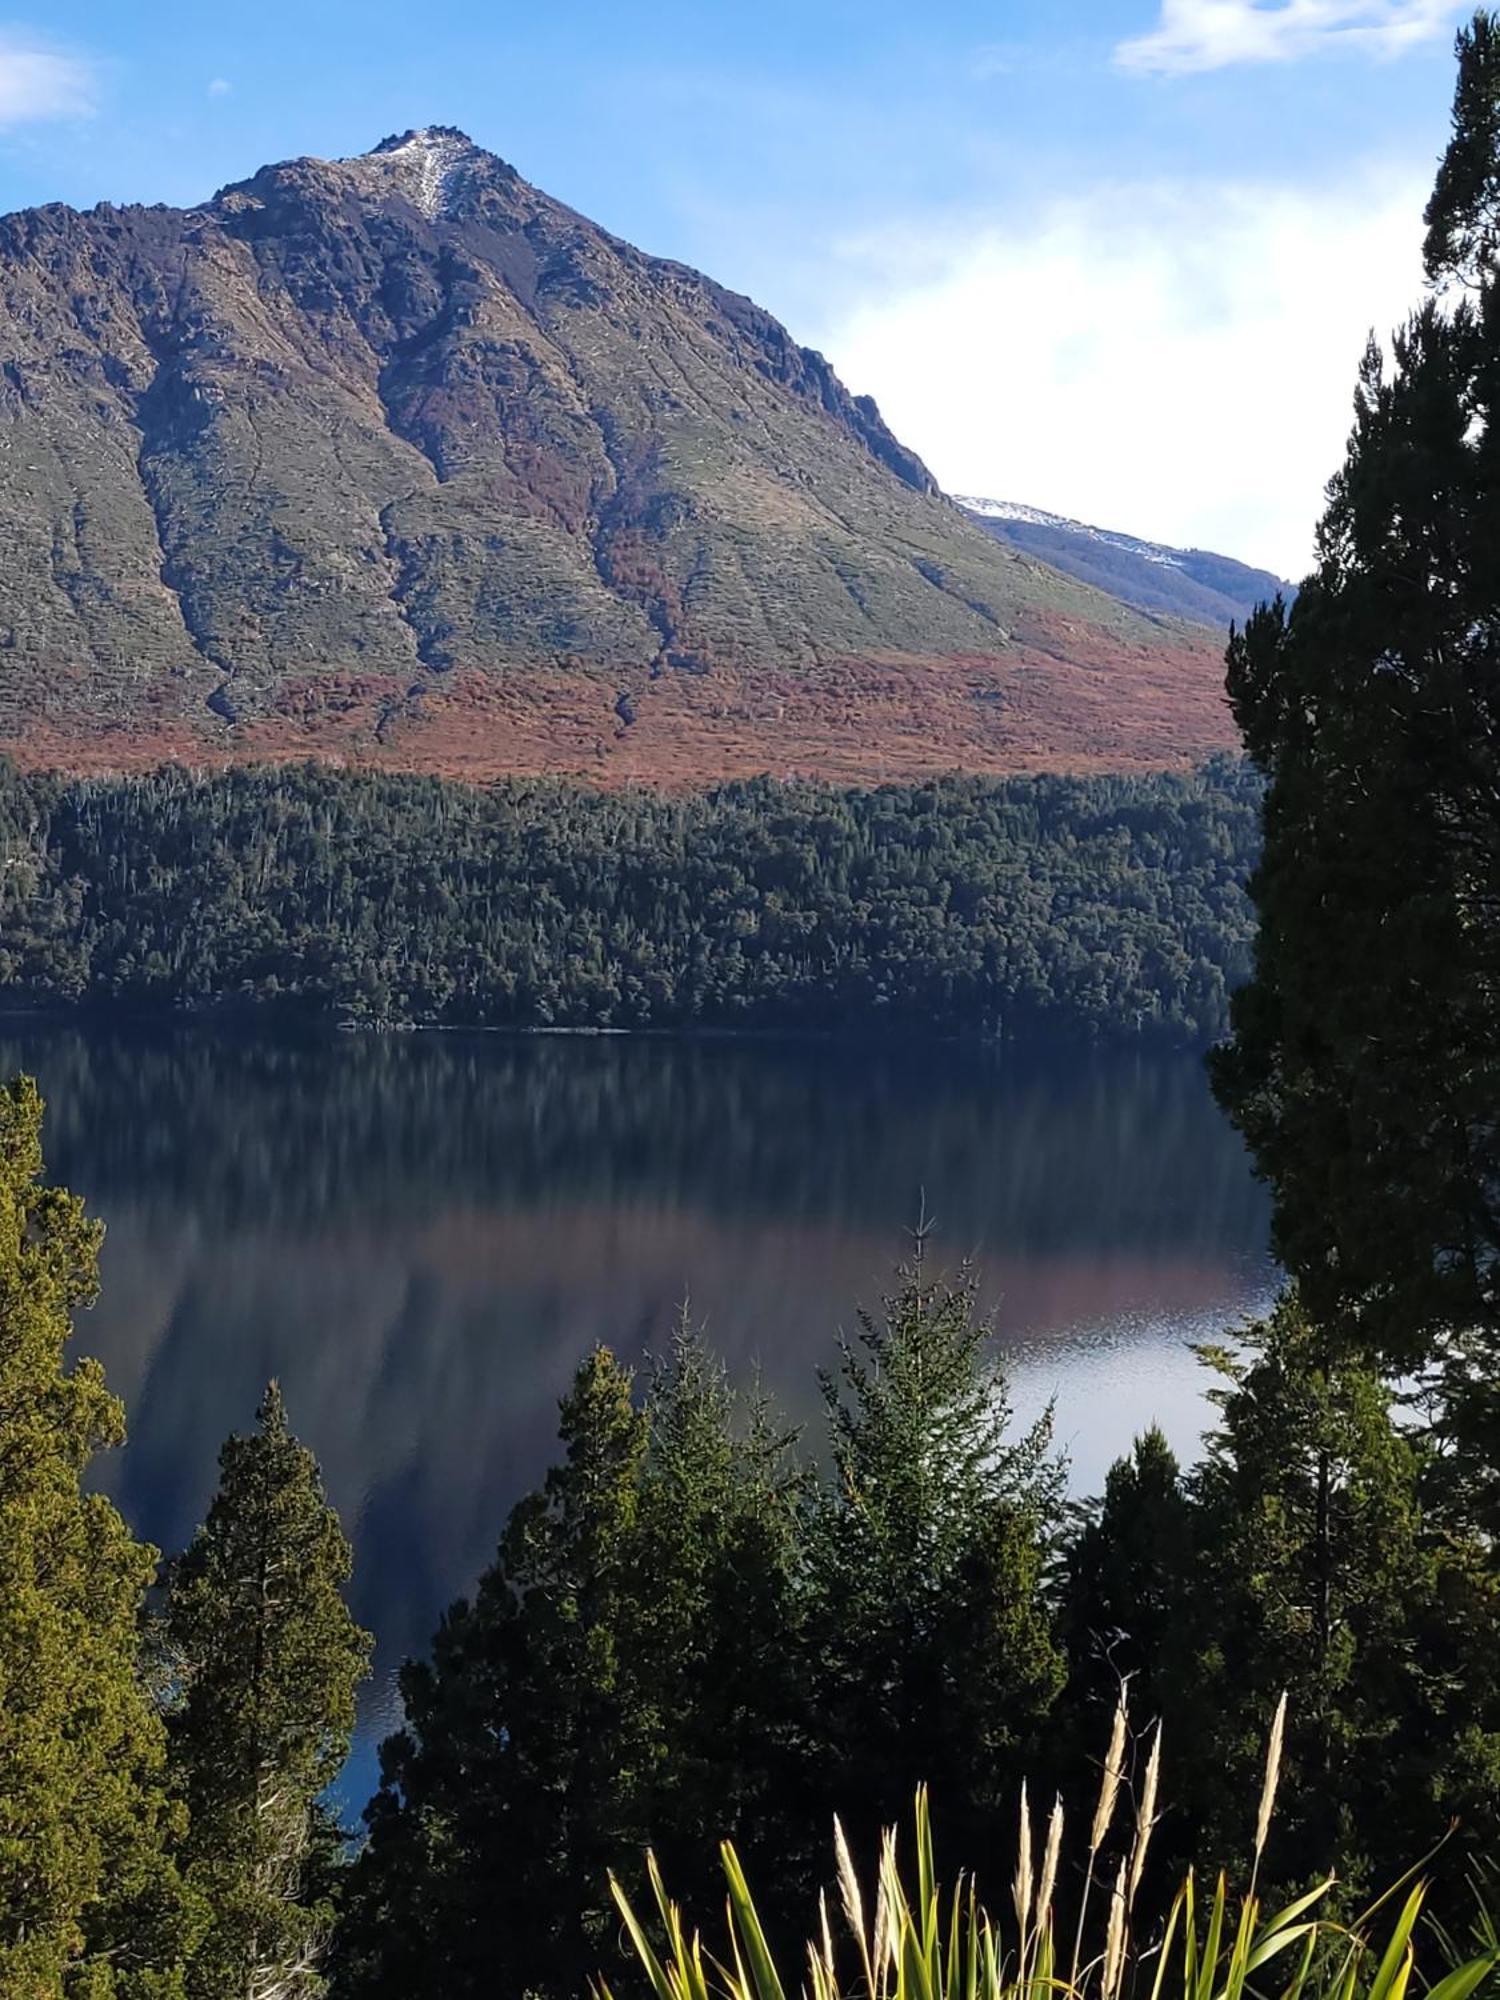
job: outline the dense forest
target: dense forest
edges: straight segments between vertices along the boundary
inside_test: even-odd
[[[692,796],[604,795],[559,784],[511,783],[484,789],[317,767],[82,781],[0,772],[0,987],[13,1005],[104,1004],[145,1011],[259,1003],[350,1022],[579,1028],[701,1027],[1018,1035],[1042,1026],[1090,1036],[1154,1034],[1207,1043],[1227,1026],[1228,993],[1248,968],[1253,921],[1243,886],[1257,850],[1258,781],[1246,765],[1222,758],[1192,776],[944,780],[861,792],[759,780]]]

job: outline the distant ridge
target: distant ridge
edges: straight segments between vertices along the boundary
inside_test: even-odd
[[[475,777],[556,772],[607,783],[686,785],[769,770],[864,782],[950,770],[1133,769],[1182,764],[1232,740],[1217,645],[1198,626],[1126,603],[979,531],[878,413],[763,310],[692,270],[642,253],[551,198],[454,127],[400,132],[351,160],[299,159],[264,168],[197,208],[49,206],[0,219],[0,743],[22,762],[83,770],[311,756]]]
[[[1243,621],[1259,603],[1270,601],[1278,592],[1291,601],[1296,587],[1268,572],[1221,555],[1195,549],[1183,549],[1100,528],[1026,505],[972,496],[955,496],[964,511],[997,540],[1027,553],[1142,610],[1184,618],[1218,628]]]

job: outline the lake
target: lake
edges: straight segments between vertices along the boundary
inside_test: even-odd
[[[1109,1461],[1154,1417],[1187,1455],[1203,1430],[1202,1373],[1188,1346],[1260,1307],[1271,1293],[1266,1201],[1193,1056],[706,1040],[415,1035],[283,1040],[187,1029],[131,1032],[12,1024],[0,1032],[0,1069],[35,1073],[48,1100],[47,1166],[107,1221],[101,1300],[82,1321],[76,1349],[98,1355],[127,1407],[131,1441],[99,1474],[138,1532],[169,1550],[182,1546],[203,1514],[223,1434],[249,1425],[266,1380],[281,1379],[295,1429],[316,1451],[356,1549],[353,1606],[380,1646],[346,1790],[357,1803],[373,1781],[373,1744],[395,1715],[393,1672],[489,1559],[508,1508],[550,1462],[557,1402],[583,1352],[599,1340],[636,1359],[663,1345],[684,1299],[737,1380],[757,1369],[796,1421],[818,1424],[817,1373],[860,1304],[876,1305],[925,1203],[937,1262],[977,1259],[1022,1417],[1053,1399],[1075,1490],[1096,1490]]]

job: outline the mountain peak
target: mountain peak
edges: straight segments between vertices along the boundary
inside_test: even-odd
[[[456,126],[440,125],[429,125],[418,128],[410,128],[399,134],[388,135],[370,150],[370,154],[379,155],[399,153],[414,145],[433,145],[450,141],[468,150],[481,150],[469,135]]]
[[[462,131],[453,126],[431,125],[384,138],[372,151],[340,164],[385,182],[432,221],[456,214],[476,168],[498,163]]]
[[[305,156],[267,166],[195,211],[142,207],[0,218],[0,544],[7,552],[0,620],[0,748],[70,765],[323,754],[487,777],[522,770],[682,784],[787,769],[853,780],[961,769],[1091,768],[1181,761],[1231,739],[1215,637],[1140,612],[992,540],[943,499],[917,455],[770,313],[679,263],[647,256],[548,196],[457,129],[432,124],[397,133],[351,159]]]

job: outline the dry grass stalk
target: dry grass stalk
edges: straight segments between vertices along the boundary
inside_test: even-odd
[[[1144,1869],[1148,1845],[1155,1822],[1160,1770],[1162,1727],[1158,1719],[1154,1735],[1142,1789],[1138,1802],[1127,1890],[1127,1903],[1133,1907]]]
[[[1264,1776],[1258,1815],[1254,1852],[1257,1864],[1262,1855],[1269,1832],[1279,1780],[1283,1752],[1288,1694],[1283,1689],[1274,1715],[1268,1744]]]
[[[1036,1927],[1039,1932],[1044,1929],[1050,1919],[1052,1903],[1060,1857],[1064,1820],[1063,1804],[1060,1795],[1055,1800],[1050,1818],[1038,1889],[1036,1908]]]
[[[1076,1989],[1089,1899],[1093,1883],[1096,1860],[1111,1823],[1123,1777],[1125,1749],[1128,1725],[1128,1697],[1126,1684],[1122,1680],[1101,1778],[1100,1789],[1090,1833],[1087,1871],[1081,1896],[1069,1984]]]
[[[899,1923],[904,1897],[896,1862],[896,1829],[886,1829],[882,1839],[873,1951],[874,1977],[870,1989],[872,1996],[884,1993],[888,1974],[897,1964],[899,1948]]]
[[[1113,1889],[1107,1928],[1101,1983],[1101,2000],[1114,2000],[1122,1975],[1125,1957],[1127,1861],[1122,1858]]]
[[[1023,1954],[1031,1909],[1033,1884],[1032,1865],[1032,1835],[1027,1786],[1024,1780],[1021,1787],[1016,1874],[1013,1883],[1013,1897]]]
[[[1127,1694],[1122,1684],[1113,1722],[1089,1844],[1091,1856],[1097,1853],[1102,1845],[1112,1819],[1124,1772],[1124,1755],[1128,1721]]]
[[[834,1823],[835,1849],[841,1896],[845,1917],[859,1947],[868,1992],[874,1992],[874,1971],[870,1939],[866,1929],[862,1899],[857,1876],[841,1821],[835,1816]]]

